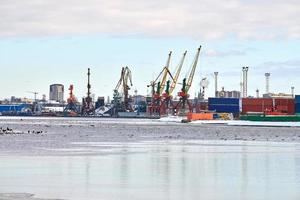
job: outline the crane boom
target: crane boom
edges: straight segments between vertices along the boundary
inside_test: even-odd
[[[170,74],[171,74],[169,70],[170,63],[172,52],[171,50],[168,56],[167,62],[164,68],[164,70],[162,78],[160,82],[160,85],[159,94],[161,94],[166,84],[167,79],[167,75]]]
[[[190,74],[187,80],[185,89],[185,93],[189,93],[188,92],[192,84],[194,76],[198,61],[200,53],[201,47],[201,45],[198,49],[198,50],[195,56],[194,60],[192,64],[192,68],[191,69]]]
[[[122,88],[124,93],[126,93],[126,91],[130,89],[128,85],[128,80],[129,80],[131,87],[132,85],[132,77],[131,70],[126,66],[127,67],[122,67],[121,74],[120,78],[115,88],[115,90],[119,91],[121,84],[123,88]]]
[[[126,68],[122,67],[121,74],[120,78],[115,88],[115,90],[119,90],[120,87],[122,83],[125,71],[125,69]]]
[[[174,90],[176,86],[179,76],[181,72],[182,67],[187,53],[187,51],[185,51],[181,60],[179,64],[176,69],[175,75],[170,87],[169,94],[173,94],[172,93]]]
[[[123,91],[125,95],[126,99],[127,98],[128,92],[129,89],[130,91],[130,88],[128,84],[128,79],[130,83],[130,86],[132,86],[132,77],[131,70],[126,66],[124,70],[125,70],[123,78],[123,83],[124,83],[123,87]]]

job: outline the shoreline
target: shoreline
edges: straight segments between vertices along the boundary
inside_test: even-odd
[[[118,143],[128,145],[134,143],[153,142],[151,143],[172,142],[179,142],[186,143],[196,141],[219,141],[230,144],[234,142],[272,142],[292,144],[300,144],[300,133],[298,127],[284,127],[230,126],[222,124],[188,124],[172,122],[160,122],[156,120],[123,120],[118,119],[102,120],[75,119],[70,120],[67,118],[54,118],[41,119],[33,118],[13,118],[5,119],[0,120],[0,129],[8,129],[12,132],[0,134],[0,149],[1,155],[55,155],[55,150],[60,151],[80,148],[79,143],[99,143],[95,149],[100,149],[107,143]]]

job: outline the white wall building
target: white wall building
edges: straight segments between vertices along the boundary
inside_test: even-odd
[[[60,84],[52,84],[51,86],[50,84],[49,100],[52,101],[63,102],[64,100],[64,85]]]

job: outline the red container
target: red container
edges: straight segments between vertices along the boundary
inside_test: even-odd
[[[273,105],[273,99],[269,98],[243,98],[242,101],[242,105],[248,105],[246,106],[250,105],[263,106],[261,105],[269,106]]]
[[[280,112],[286,113],[290,115],[294,115],[295,113],[295,99],[287,98],[283,99],[281,98],[277,98],[279,99],[275,99],[275,109]]]
[[[290,98],[279,98],[275,99],[269,98],[243,98],[242,101],[242,114],[245,114],[249,112],[264,112],[267,110],[271,111],[275,111],[285,113],[289,115],[294,115],[295,113],[295,100]]]
[[[263,112],[267,109],[269,109],[269,110],[273,108],[273,99],[267,98],[243,98],[242,101],[242,114],[245,114],[249,112]]]
[[[256,105],[243,105],[242,108],[242,114],[245,114],[251,112],[258,112],[262,113],[266,110],[271,110],[273,106]]]

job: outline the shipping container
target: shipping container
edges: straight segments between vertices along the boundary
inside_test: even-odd
[[[296,114],[295,113],[295,99],[287,98],[283,99],[281,98],[277,98],[279,99],[275,99],[275,110],[276,110],[280,112],[286,113],[290,115]]]
[[[300,95],[295,95],[295,101],[296,103],[300,103]]]
[[[187,116],[187,120],[189,121],[204,120],[212,120],[214,119],[213,116],[215,114],[211,113],[188,113]]]
[[[295,111],[296,113],[300,113],[300,103],[296,103],[295,106]]]
[[[243,103],[242,110],[242,114],[245,114],[253,112],[263,113],[266,110],[270,110],[274,107],[271,105],[245,105]]]
[[[271,110],[273,107],[274,102],[273,99],[269,98],[243,98],[242,101],[242,114],[244,114],[254,112],[259,112],[261,113],[265,111],[266,109]]]
[[[242,99],[242,114],[245,114],[251,112],[263,112],[267,110],[271,111],[275,110],[279,112],[285,113],[291,115],[295,114],[295,100],[290,98],[279,98],[275,99],[269,98],[246,98]]]
[[[1,104],[0,107],[0,113],[5,112],[22,112],[29,108],[29,105],[25,104]]]
[[[240,120],[255,121],[262,121],[279,122],[299,122],[300,120],[300,116],[294,115],[288,116],[290,115],[284,116],[273,116],[255,115],[242,115],[241,117],[240,115]]]
[[[223,113],[234,113],[236,114],[240,112],[240,108],[239,105],[209,105],[209,110],[218,112]]]
[[[273,106],[273,99],[269,98],[243,98],[242,101],[242,105],[246,105],[249,106],[247,105],[263,106]]]
[[[211,105],[239,105],[240,103],[240,99],[238,98],[208,98],[208,104]]]

